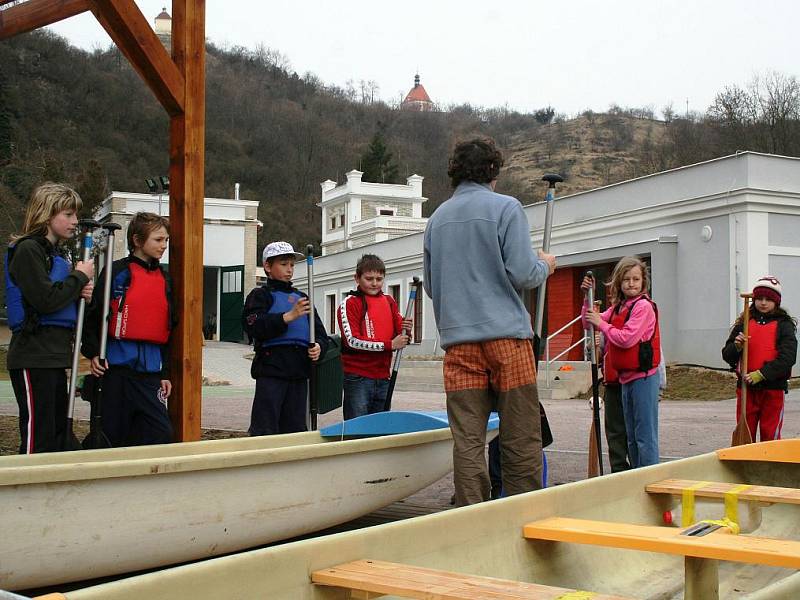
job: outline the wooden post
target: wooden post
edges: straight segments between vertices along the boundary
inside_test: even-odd
[[[201,418],[203,266],[204,169],[205,123],[205,0],[172,0],[172,52],[174,61],[185,81],[184,112],[171,117],[170,128],[170,272],[175,282],[175,296],[179,326],[173,334],[171,371],[173,393],[169,407],[177,441],[200,440]]]

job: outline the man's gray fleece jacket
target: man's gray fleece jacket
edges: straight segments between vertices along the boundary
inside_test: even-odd
[[[528,220],[518,200],[493,192],[488,184],[463,182],[455,190],[453,196],[437,208],[428,221],[424,236],[424,285],[426,292],[432,299],[442,348],[456,344],[506,338],[531,339],[533,335],[529,315],[521,299],[521,290],[537,287],[547,279],[548,265],[532,250]]]

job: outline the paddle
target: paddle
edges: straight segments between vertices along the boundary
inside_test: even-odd
[[[79,301],[74,341],[73,352],[69,384],[69,393],[67,427],[65,441],[65,450],[78,450],[82,448],[81,444],[76,437],[73,429],[74,413],[81,344],[86,306],[86,299],[81,297]],[[99,227],[99,223],[90,219],[79,220],[79,228],[81,229],[82,247],[81,261],[86,262],[90,261],[93,245],[93,229]]]
[[[313,255],[313,245],[309,244],[307,247],[307,253],[306,257],[308,284],[308,295],[310,307],[309,318],[309,347],[313,347],[315,343],[315,315],[314,292]],[[315,361],[311,361],[309,379],[309,428],[313,431],[317,429],[318,405],[316,391],[316,366]]]
[[[105,223],[100,226],[107,231],[104,265],[103,296],[99,355],[100,362],[108,369],[107,356],[107,349],[112,277],[114,254],[114,245],[115,231],[121,229],[121,225],[114,223]],[[84,440],[83,444],[85,448],[108,448],[113,446],[102,429],[103,374],[96,379],[90,426],[90,433]]]
[[[597,350],[595,342],[595,331],[594,326],[590,324],[589,331],[591,339],[590,352],[592,379],[592,408],[593,416],[589,434],[588,478],[595,477],[603,474],[602,449],[600,435],[599,378],[597,360]],[[595,309],[594,298],[594,286],[587,288],[587,299],[590,311]],[[593,271],[587,271],[585,276],[593,279]]]
[[[740,416],[736,427],[732,435],[732,439],[731,446],[735,446],[749,444],[753,442],[746,418],[747,394],[747,383],[744,378],[747,373],[748,362],[749,328],[750,303],[753,295],[749,293],[744,293],[740,295],[744,300],[743,325],[743,331],[744,339],[740,369],[741,383],[740,406]]]
[[[403,352],[403,348],[399,348],[395,353],[390,380],[389,381],[385,403],[385,411],[391,410],[391,403],[401,361]],[[420,281],[419,277],[415,276],[412,279],[412,284],[410,288],[408,301],[403,318],[405,320],[410,319],[415,304],[418,285]]]
[[[548,183],[548,187],[545,199],[545,221],[543,233],[542,251],[549,254],[551,237],[553,216],[553,207],[556,184],[564,181],[563,177],[555,173],[547,173],[541,178]],[[546,280],[537,288],[537,294],[536,311],[534,325],[534,343],[535,355],[538,364],[538,359],[544,352],[544,348],[545,340],[542,339],[542,333],[545,301],[546,299]]]

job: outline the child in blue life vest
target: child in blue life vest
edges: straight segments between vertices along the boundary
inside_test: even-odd
[[[267,244],[262,255],[264,269],[268,278],[267,285],[253,289],[246,299],[242,317],[243,326],[253,342],[255,353],[250,375],[256,380],[249,432],[251,436],[265,435],[306,431],[308,383],[312,361],[318,361],[328,348],[328,338],[323,324],[315,310],[314,314],[316,343],[310,347],[310,332],[309,315],[312,309],[307,295],[292,286],[295,261],[304,258],[302,254],[296,253],[290,243],[279,241]]]
[[[153,213],[140,212],[134,215],[127,230],[128,257],[113,261],[106,364],[102,364],[99,356],[102,313],[102,285],[98,285],[85,323],[82,352],[90,361],[93,376],[103,377],[102,396],[102,430],[112,447],[168,443],[172,441],[172,428],[167,409],[167,403],[172,387],[168,372],[170,335],[176,323],[172,300],[172,284],[169,276],[159,263],[168,246],[169,224],[167,219]],[[98,281],[105,281],[102,271]]]
[[[348,293],[336,312],[342,336],[342,359],[344,374],[344,391],[343,410],[344,418],[349,419],[390,409],[386,403],[391,369],[392,351],[407,346],[410,337],[404,332],[410,331],[413,325],[411,320],[404,320],[393,297],[382,292],[386,266],[378,256],[366,253],[358,261],[354,278],[358,289]]]
[[[621,386],[622,407],[628,446],[628,457],[632,469],[659,463],[658,427],[659,367],[661,355],[661,349],[657,307],[648,295],[649,279],[645,263],[636,256],[623,257],[614,268],[611,278],[611,296],[614,302],[603,314],[589,308],[585,303],[582,311],[584,326],[591,324],[605,336],[607,347],[605,358],[607,366],[617,372],[617,379]],[[586,290],[594,285],[593,278],[585,277],[580,288]]]
[[[80,297],[90,299],[92,294],[94,269],[92,262],[79,262],[72,268],[62,243],[74,237],[82,202],[77,192],[63,184],[47,182],[37,187],[32,194],[26,213],[22,232],[12,237],[6,257],[6,300],[9,326],[12,332],[7,358],[9,373],[19,408],[20,453],[25,454],[66,450],[68,395],[66,370],[71,364],[72,343],[77,317],[77,302]]]
[[[748,363],[744,369],[740,364],[745,340],[743,329],[743,313],[738,317],[722,350],[722,358],[738,373],[737,400],[741,399],[741,389],[743,379],[747,386],[746,420],[752,440],[756,441],[756,432],[760,430],[760,441],[780,440],[783,421],[785,394],[788,390],[788,383],[797,352],[796,322],[781,306],[782,288],[778,279],[772,276],[766,276],[759,279],[754,288],[748,328]],[[741,415],[741,405],[737,402],[737,422]]]

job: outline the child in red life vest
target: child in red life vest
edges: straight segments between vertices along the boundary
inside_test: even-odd
[[[749,327],[748,363],[744,369],[740,363],[745,339],[743,331],[743,314],[738,317],[722,351],[722,358],[738,373],[737,400],[741,397],[742,379],[748,384],[746,419],[752,440],[756,441],[756,431],[760,428],[760,441],[779,440],[783,422],[784,400],[792,367],[795,363],[797,350],[796,322],[781,306],[781,285],[776,277],[767,276],[759,279],[754,288]],[[740,417],[741,406],[737,401],[737,422]]]
[[[611,279],[613,305],[601,314],[584,305],[583,313],[584,325],[589,323],[602,332],[608,345],[606,357],[610,367],[617,372],[617,379],[621,385],[622,407],[627,437],[629,461],[632,469],[659,463],[658,426],[659,367],[661,350],[656,304],[648,297],[649,281],[646,265],[636,256],[622,258],[615,267]],[[580,288],[585,290],[594,285],[593,278],[585,277]]]
[[[169,226],[167,219],[153,213],[140,212],[134,215],[126,230],[129,256],[113,262],[106,364],[102,364],[99,357],[100,331],[102,316],[102,285],[98,285],[85,323],[82,352],[91,362],[92,375],[103,376],[102,411],[102,430],[112,447],[168,443],[172,441],[172,428],[167,409],[167,401],[172,389],[169,377],[169,338],[176,323],[172,300],[172,286],[170,277],[160,265],[160,260],[168,246]],[[104,281],[105,274],[101,272],[99,281]]]
[[[62,243],[74,237],[82,202],[78,193],[66,185],[48,182],[39,186],[33,191],[26,213],[22,232],[12,237],[6,257],[6,302],[8,309],[8,321],[12,334],[7,357],[7,366],[19,408],[20,454],[26,454],[66,450],[68,395],[66,370],[71,364],[72,340],[77,319],[77,302],[80,297],[91,299],[94,271],[93,262],[78,262],[73,270]]]
[[[251,436],[278,434],[306,431],[308,410],[307,393],[312,361],[317,362],[328,348],[328,338],[323,323],[314,309],[316,343],[309,348],[310,336],[309,315],[312,309],[307,295],[292,286],[295,261],[304,258],[302,254],[296,253],[290,243],[279,241],[266,245],[262,255],[264,269],[268,278],[267,285],[253,289],[246,299],[242,317],[243,326],[252,340],[256,352],[251,369],[251,375],[256,381],[249,431]]]
[[[385,275],[385,264],[377,255],[366,254],[358,261],[354,278],[358,289],[349,293],[338,308],[337,316],[342,337],[342,359],[344,374],[344,420],[387,410],[386,402],[393,350],[405,347],[410,340],[405,332],[412,328],[411,320],[404,321],[394,298],[382,292]]]

